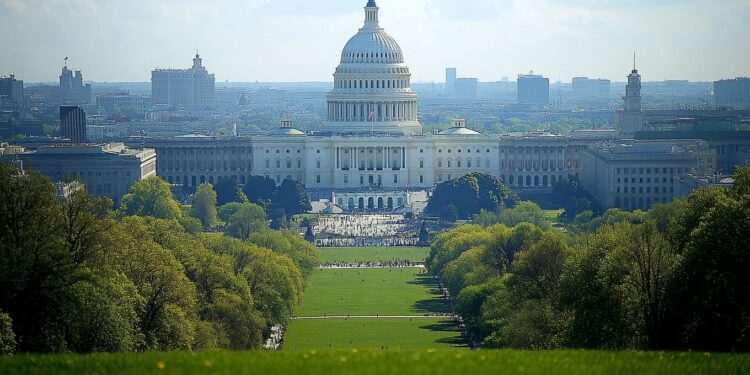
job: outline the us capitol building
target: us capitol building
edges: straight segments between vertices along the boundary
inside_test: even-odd
[[[280,127],[267,135],[234,138],[190,136],[148,141],[145,146],[155,148],[158,156],[157,174],[172,184],[193,188],[202,183],[215,183],[222,178],[232,178],[243,184],[249,176],[266,176],[280,183],[289,178],[304,182],[312,198],[329,200],[345,211],[395,210],[410,207],[414,192],[430,191],[436,184],[476,172],[494,175],[516,190],[548,190],[558,181],[572,175],[583,177],[584,159],[592,145],[637,131],[641,123],[640,76],[635,68],[630,77],[625,109],[619,116],[618,125],[620,129],[579,131],[567,136],[542,134],[504,135],[484,135],[467,127],[463,120],[457,119],[451,128],[434,134],[425,134],[418,118],[418,97],[410,88],[411,75],[400,46],[380,25],[379,9],[374,0],[369,0],[365,8],[364,26],[344,45],[339,66],[334,71],[334,87],[327,97],[327,119],[320,132],[306,133],[293,128],[291,121],[283,121]]]

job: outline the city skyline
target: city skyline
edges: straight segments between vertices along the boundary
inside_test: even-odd
[[[579,76],[625,81],[622,72],[629,68],[633,50],[638,51],[638,65],[646,81],[677,79],[706,81],[750,75],[749,50],[735,47],[742,41],[742,19],[750,15],[750,3],[734,0],[718,3],[700,0],[648,2],[637,0],[616,3],[585,0],[475,1],[469,8],[451,0],[401,2],[381,0],[377,3],[384,9],[380,22],[403,44],[416,82],[443,82],[445,66],[457,66],[462,76],[476,77],[483,81],[497,81],[534,70],[556,82]],[[337,52],[359,21],[360,3],[342,0],[310,2],[283,0],[221,1],[219,5],[194,2],[164,2],[156,5],[142,2],[106,4],[84,0],[30,1],[0,0],[0,37],[7,53],[0,63],[1,74],[14,74],[28,82],[53,82],[66,55],[70,57],[69,67],[83,70],[91,81],[147,82],[152,68],[182,67],[197,48],[219,82],[331,81]],[[35,26],[32,30],[16,20],[34,18]]]

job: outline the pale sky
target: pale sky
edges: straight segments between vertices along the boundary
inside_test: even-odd
[[[415,82],[443,81],[445,66],[456,66],[460,76],[477,77],[483,81],[495,81],[531,71],[550,77],[552,81],[569,81],[574,76],[585,76],[623,81],[631,68],[633,50],[637,50],[639,67],[646,80],[682,79],[709,80],[750,75],[750,0],[376,0],[381,9],[381,25],[400,43]],[[196,48],[218,81],[330,81],[344,44],[362,24],[364,0],[0,0],[0,74],[13,74],[29,82],[57,80],[65,55],[70,57],[69,67],[83,70],[86,81],[148,81],[154,67],[188,68]]]

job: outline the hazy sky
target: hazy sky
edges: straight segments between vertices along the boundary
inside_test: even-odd
[[[682,79],[707,80],[750,75],[750,46],[749,41],[750,0],[376,0],[381,9],[381,23],[400,44],[415,81],[443,81],[445,66],[456,66],[460,76],[473,76],[487,82],[534,70],[555,80],[569,81],[573,76],[601,77],[622,81],[631,67],[633,50],[638,50],[638,65],[646,80]],[[210,72],[216,73],[217,81],[329,81],[340,56],[341,48],[362,24],[364,0],[0,0],[0,74],[14,73],[26,81],[56,81],[64,56],[70,56],[70,67],[83,70],[86,81],[148,81],[153,67],[187,68],[197,48]]]

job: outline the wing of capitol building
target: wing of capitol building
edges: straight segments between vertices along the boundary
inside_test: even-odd
[[[479,172],[495,175],[516,191],[550,191],[556,182],[576,176],[605,204],[629,209],[650,207],[654,203],[671,201],[678,193],[674,188],[674,180],[696,167],[695,153],[684,153],[686,148],[701,147],[672,142],[663,147],[632,147],[631,141],[613,142],[617,139],[627,139],[642,128],[640,75],[635,67],[629,77],[624,109],[617,114],[617,129],[578,131],[566,136],[545,134],[485,135],[469,128],[464,120],[456,119],[450,129],[426,135],[419,121],[419,100],[410,87],[411,74],[399,44],[381,26],[378,7],[374,0],[369,0],[365,8],[364,26],[344,45],[339,64],[334,73],[334,87],[327,97],[327,119],[320,132],[308,133],[294,129],[291,121],[283,121],[277,130],[261,136],[225,138],[194,136],[148,141],[147,146],[157,149],[158,161],[157,174],[172,184],[193,188],[202,183],[216,183],[221,178],[232,178],[243,185],[249,176],[267,176],[280,184],[287,178],[303,182],[313,200],[328,200],[344,211],[383,211],[411,209],[417,200],[423,200],[435,185],[470,173]]]

